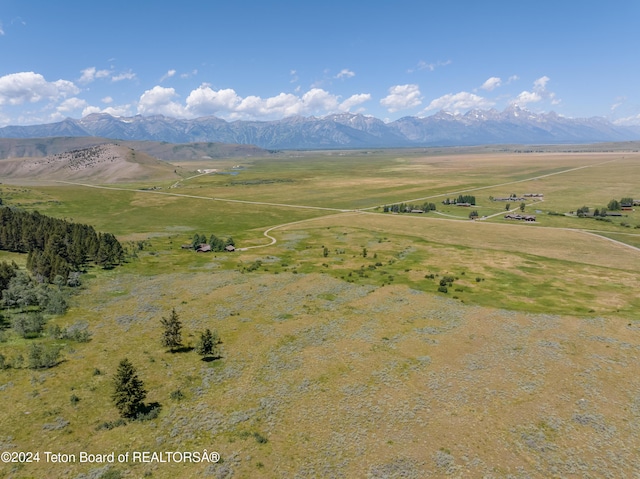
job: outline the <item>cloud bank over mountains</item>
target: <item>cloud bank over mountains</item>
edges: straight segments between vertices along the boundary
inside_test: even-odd
[[[417,82],[389,86],[385,95],[377,98],[370,92],[355,93],[345,97],[318,86],[313,87],[304,92],[298,86],[294,92],[284,92],[268,97],[253,95],[242,96],[232,88],[217,88],[206,82],[183,94],[174,87],[158,84],[142,92],[136,100],[126,103],[118,103],[112,95],[104,96],[98,104],[92,104],[82,97],[97,82],[108,82],[117,90],[117,84],[125,81],[137,82],[135,72],[89,67],[82,70],[75,81],[60,79],[52,82],[36,72],[23,72],[10,74],[0,77],[0,126],[10,124],[30,124],[58,121],[68,117],[82,117],[95,113],[105,113],[113,116],[162,115],[183,119],[190,119],[214,115],[229,121],[242,120],[272,121],[294,116],[322,116],[341,113],[366,113],[377,104],[388,113],[396,116],[414,111],[414,116],[423,117],[440,110],[461,114],[476,109],[488,109],[500,105],[516,105],[523,108],[541,104],[551,107],[561,103],[555,92],[550,90],[551,79],[545,75],[534,80],[530,88],[510,97],[499,93],[500,89],[519,80],[515,74],[505,80],[493,75],[471,91],[451,92],[429,100]],[[2,107],[15,107],[22,105],[39,105],[41,115],[32,116],[22,115],[16,121],[3,114]],[[170,69],[159,79],[159,83],[175,78],[186,78],[195,75],[197,71],[179,74],[176,69]],[[352,69],[344,68],[330,78],[334,81],[348,81],[357,75]],[[616,125],[640,125],[640,115],[616,119]],[[423,62],[416,67],[431,70],[450,63],[427,64]],[[295,82],[296,72],[292,69],[291,74]]]

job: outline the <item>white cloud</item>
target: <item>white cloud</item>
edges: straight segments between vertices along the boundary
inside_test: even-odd
[[[337,110],[338,104],[338,97],[322,89],[314,88],[304,94],[301,99],[301,107],[304,112],[315,113],[319,113],[327,111],[333,111]]]
[[[178,96],[174,89],[156,86],[151,89],[146,91],[142,94],[138,103],[138,113],[149,115],[158,114],[176,117],[181,117],[185,116],[184,108],[178,103],[172,100]]]
[[[118,75],[115,75],[111,78],[112,82],[116,82],[124,80],[132,80],[136,78],[136,74],[130,71],[126,72],[124,72]]]
[[[172,77],[176,74],[176,70],[174,69],[170,69],[161,77],[160,82]]]
[[[513,102],[518,105],[525,105],[529,103],[533,103],[538,102],[542,100],[542,96],[537,92],[523,91],[516,98]]]
[[[131,105],[120,105],[122,106],[109,107],[102,109],[96,106],[87,106],[82,112],[82,117],[86,116],[93,113],[105,113],[116,117],[121,116],[131,116]]]
[[[205,83],[190,93],[186,100],[185,112],[190,116],[198,116],[215,115],[231,119],[273,119],[301,115],[326,114],[341,111],[347,111],[371,98],[370,94],[356,94],[341,102],[339,97],[319,88],[312,88],[301,96],[290,93],[281,93],[273,97],[263,98],[256,96],[241,97],[232,89],[213,90],[210,85]]]
[[[339,108],[341,111],[348,112],[352,110],[355,107],[367,101],[371,100],[371,94],[355,94],[347,99],[340,103]]]
[[[71,82],[66,80],[59,80],[52,82],[47,82],[42,75],[32,72],[21,72],[7,75],[0,77],[0,104],[19,105],[27,102],[32,103],[38,102],[43,100],[56,101],[67,96],[78,94],[80,90]]]
[[[111,71],[107,70],[97,70],[96,67],[89,67],[81,71],[82,75],[77,81],[82,84],[87,84],[93,82],[95,79],[108,77]]]
[[[509,77],[507,81],[507,84],[509,84],[520,79],[518,75],[513,75]]]
[[[219,111],[232,111],[240,104],[241,100],[233,89],[225,89],[217,91],[213,90],[209,84],[205,83],[190,93],[186,100],[186,108],[192,114],[197,115],[209,115],[217,113]]]
[[[502,86],[502,80],[498,77],[490,77],[490,78],[486,80],[480,88],[485,90],[487,91],[491,91],[498,87]]]
[[[85,100],[73,97],[63,101],[57,108],[57,111],[61,113],[65,113],[87,107],[87,103]]]
[[[546,76],[544,76],[534,81],[534,90],[537,91],[544,91],[546,88],[546,84],[549,82],[550,78]]]
[[[494,102],[475,94],[463,91],[455,94],[448,94],[433,100],[425,109],[424,112],[435,110],[444,110],[455,113],[466,111],[477,108],[482,109],[488,108],[494,105]]]
[[[434,71],[438,67],[443,66],[447,66],[453,62],[450,60],[442,61],[438,61],[434,63],[428,63],[422,60],[420,60],[415,67],[407,70],[408,73],[413,73],[417,71],[427,70]]]
[[[5,32],[3,28],[2,23],[0,23],[0,36],[6,35],[5,34]]]
[[[556,98],[554,93],[547,90],[547,85],[551,79],[545,75],[535,80],[533,84],[533,91],[523,91],[510,103],[522,106],[524,106],[529,103],[535,103],[544,100],[549,100],[553,106],[560,103],[560,100]]]
[[[102,97],[101,101],[106,104],[109,104],[113,102],[113,98],[109,96],[107,96],[103,98]]]
[[[380,104],[392,113],[400,110],[407,109],[419,106],[422,102],[421,94],[418,85],[412,84],[407,84],[405,85],[397,85],[389,88],[389,95],[381,100],[380,99]]]
[[[198,71],[199,70],[195,69],[190,72],[184,73],[180,75],[180,78],[185,79],[189,78],[193,76],[197,75]]]
[[[343,69],[334,77],[338,79],[351,78],[355,76],[355,73],[352,71],[348,69]]]
[[[620,118],[613,121],[614,124],[622,126],[640,126],[640,114],[636,114],[638,115],[633,115],[628,117]]]

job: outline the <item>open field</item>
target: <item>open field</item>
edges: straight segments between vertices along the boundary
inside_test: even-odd
[[[0,477],[123,478],[131,477],[294,478],[400,478],[449,477],[494,478],[635,477],[640,467],[640,296],[640,211],[607,222],[562,215],[581,206],[604,207],[612,198],[639,197],[640,155],[627,152],[466,153],[449,151],[325,152],[217,163],[220,172],[179,181],[117,185],[0,185],[3,202],[88,224],[116,234],[131,254],[140,240],[143,247],[113,270],[90,269],[66,314],[48,319],[54,325],[88,324],[91,342],[61,341],[63,362],[48,370],[0,369],[0,397],[7,406],[0,411],[0,451],[40,451],[40,463],[0,465]],[[158,417],[121,424],[111,400],[112,379],[120,359],[129,357],[149,391],[146,402],[162,405]],[[72,454],[144,451],[203,451],[219,451],[220,463],[46,463],[43,451]],[[206,255],[180,249],[196,232],[234,238],[241,251]],[[527,203],[526,212],[538,216],[534,224],[503,220],[504,204],[488,198],[542,192],[545,200]],[[170,353],[160,345],[161,319],[174,307],[183,321],[184,352]],[[222,358],[206,362],[191,350],[204,328],[217,329],[222,340]],[[377,206],[429,199],[441,214],[389,214]],[[470,222],[467,208],[440,205],[442,200],[462,193],[476,195],[480,214],[496,217]],[[6,334],[0,352],[8,359],[24,353],[30,341]],[[25,257],[0,251],[0,261],[15,259],[24,268]],[[208,167],[201,161],[181,164],[187,170]],[[438,292],[440,280],[450,277],[446,292]]]

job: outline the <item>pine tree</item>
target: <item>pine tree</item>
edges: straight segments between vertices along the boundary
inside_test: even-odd
[[[131,362],[125,357],[119,364],[114,380],[114,391],[112,395],[112,399],[121,416],[125,418],[133,418],[143,408],[143,400],[146,398],[147,392],[142,381],[138,378],[137,373]]]
[[[204,357],[211,356],[217,356],[216,346],[220,341],[217,332],[213,332],[207,328],[201,335],[195,349],[198,354]]]
[[[162,345],[169,348],[173,352],[174,350],[182,345],[181,334],[182,324],[174,308],[173,308],[169,317],[169,318],[162,317],[161,323],[164,328],[162,339]]]

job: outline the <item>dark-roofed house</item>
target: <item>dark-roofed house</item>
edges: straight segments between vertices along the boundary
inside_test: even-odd
[[[196,250],[196,251],[201,253],[204,252],[211,252],[211,246],[208,244],[200,244]]]

